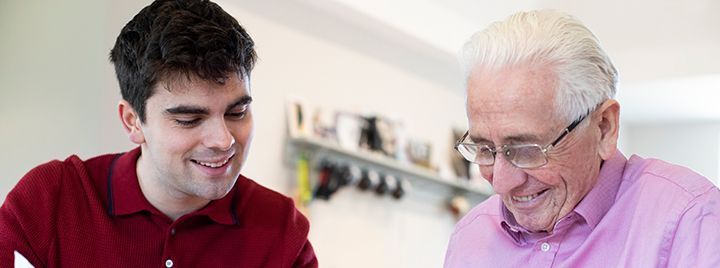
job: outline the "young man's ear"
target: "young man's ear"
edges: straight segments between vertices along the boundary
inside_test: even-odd
[[[599,152],[602,159],[607,160],[614,154],[617,148],[617,144],[619,129],[619,115],[620,105],[616,100],[610,99],[603,103],[598,109],[600,112],[600,118],[599,127],[600,131]]]
[[[120,118],[124,128],[128,134],[129,140],[134,143],[139,145],[145,143],[145,139],[140,125],[141,121],[137,113],[127,101],[121,100],[118,105],[118,109]]]

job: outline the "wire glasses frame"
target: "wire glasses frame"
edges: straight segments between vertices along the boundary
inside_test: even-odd
[[[486,145],[476,144],[475,143],[463,142],[469,135],[469,130],[456,142],[454,149],[460,153],[466,160],[482,166],[490,166],[494,164],[496,155],[500,153],[511,163],[518,168],[529,169],[542,167],[548,163],[547,152],[553,148],[565,137],[579,125],[592,112],[589,112],[573,122],[563,130],[559,137],[549,144],[545,146],[534,144],[504,145],[497,148]]]

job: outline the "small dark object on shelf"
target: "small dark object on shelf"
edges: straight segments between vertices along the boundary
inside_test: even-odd
[[[362,173],[361,178],[358,184],[358,188],[361,190],[367,190],[372,187],[372,182],[369,177],[369,172],[366,170],[362,170],[361,175]]]
[[[389,189],[389,188],[385,175],[380,175],[379,178],[379,182],[375,190],[375,192],[379,195],[384,195]]]
[[[396,199],[400,199],[405,195],[405,191],[403,187],[403,180],[399,178],[396,178],[396,186],[392,192],[391,195]]]

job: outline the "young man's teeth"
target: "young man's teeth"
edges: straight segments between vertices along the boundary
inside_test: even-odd
[[[531,200],[535,198],[540,194],[538,193],[535,194],[526,196],[513,196],[512,199],[516,201],[522,202],[526,202]]]
[[[214,168],[220,167],[227,163],[229,160],[229,158],[222,162],[216,163],[210,163],[197,161],[198,164],[209,167]]]

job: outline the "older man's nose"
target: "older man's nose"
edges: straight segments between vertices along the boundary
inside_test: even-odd
[[[525,182],[526,178],[526,174],[519,168],[515,166],[507,160],[502,155],[498,154],[496,158],[492,167],[492,183],[493,189],[496,193],[500,194],[504,194],[508,193],[513,189],[521,185]]]

